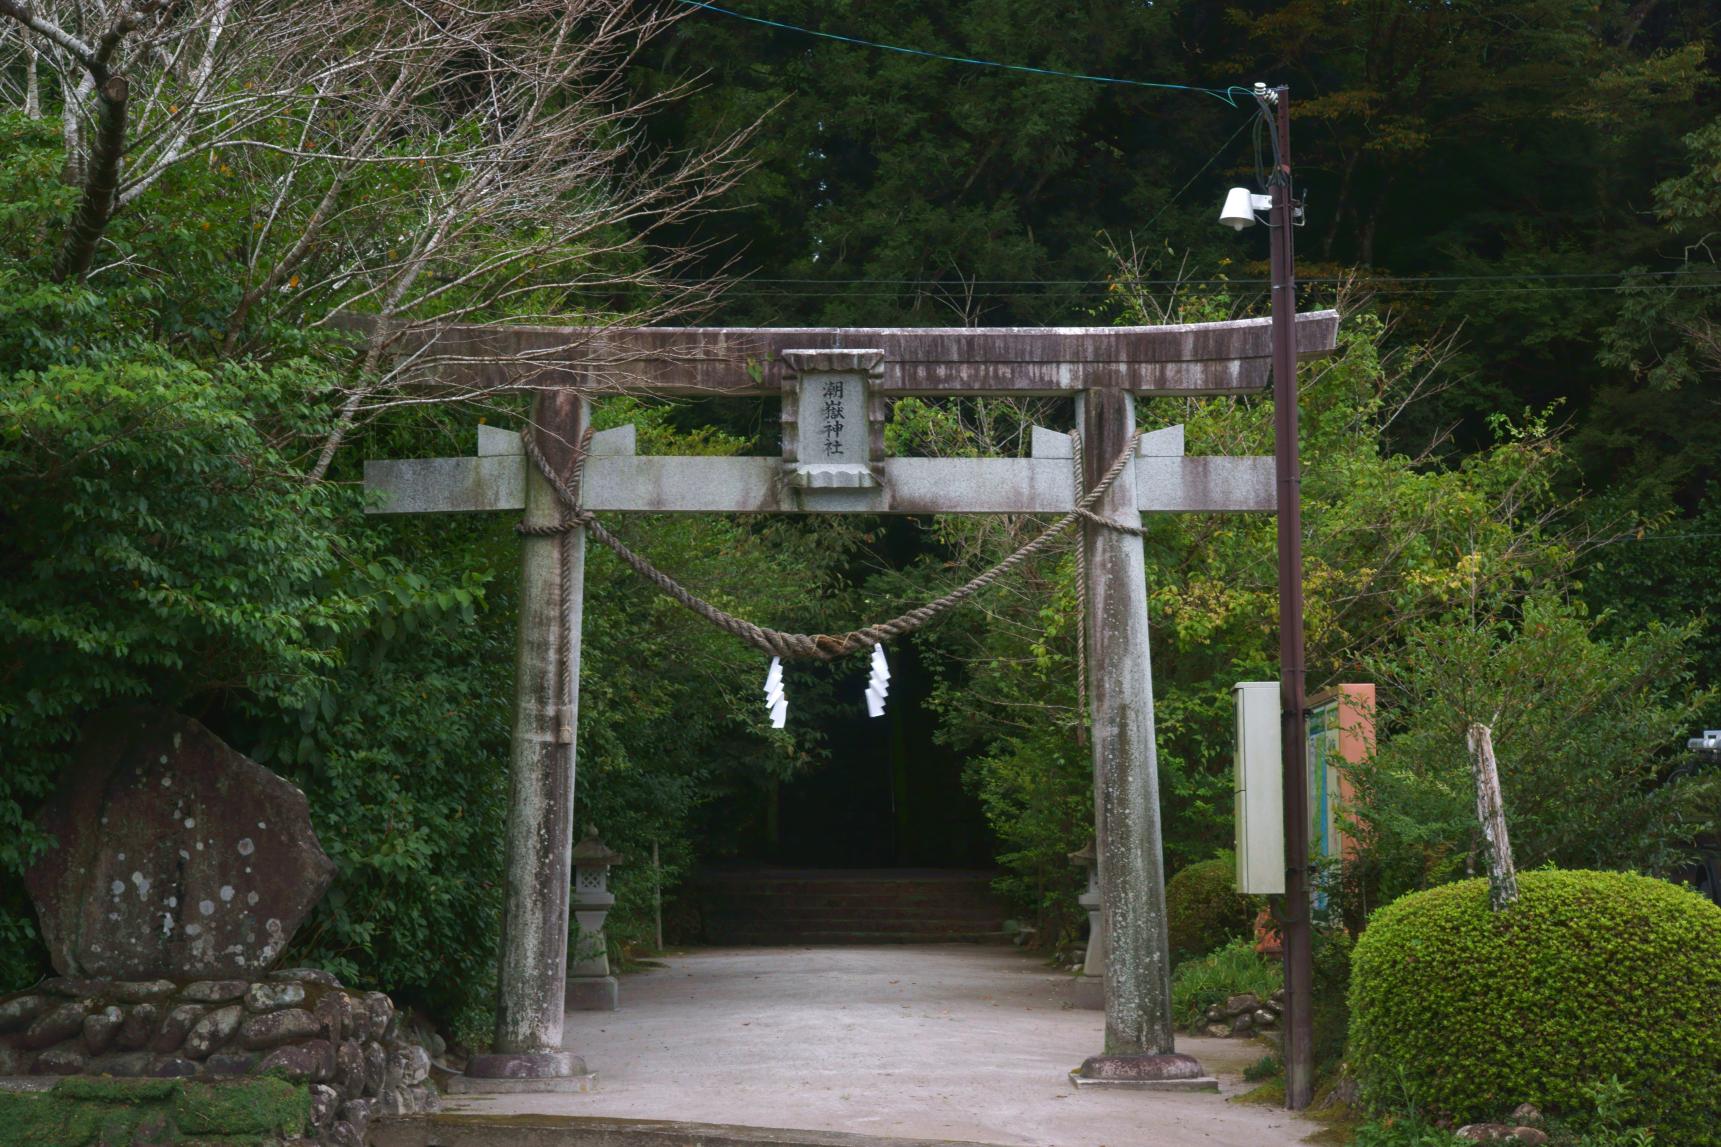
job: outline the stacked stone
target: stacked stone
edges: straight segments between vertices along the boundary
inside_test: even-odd
[[[1229,997],[1224,1004],[1215,1004],[1207,1009],[1198,1028],[1201,1034],[1220,1038],[1245,1037],[1278,1029],[1283,1008],[1284,990],[1279,989],[1263,1002],[1256,993],[1243,993]]]
[[[52,978],[32,991],[0,999],[0,1075],[105,1074],[115,1076],[191,1077],[210,1080],[268,1073],[309,1085],[316,1141],[336,1147],[359,1147],[372,1116],[435,1111],[439,1098],[427,1081],[431,1059],[424,1048],[403,1038],[392,1001],[382,992],[349,992],[331,974],[311,968],[271,972],[264,980],[128,981]]]

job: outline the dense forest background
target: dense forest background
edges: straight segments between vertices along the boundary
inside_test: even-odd
[[[478,421],[519,425],[520,396],[426,394],[330,315],[379,313],[394,320],[973,325],[1192,322],[1263,312],[1265,241],[1216,226],[1223,190],[1259,177],[1253,101],[1223,91],[1258,80],[1291,85],[1294,162],[1309,221],[1297,237],[1304,306],[1342,307],[1341,354],[1303,369],[1311,663],[1316,681],[1373,680],[1382,686],[1382,751],[1360,780],[1376,814],[1347,895],[1358,913],[1402,891],[1461,876],[1477,856],[1461,732],[1493,713],[1519,862],[1683,873],[1721,811],[1717,778],[1689,767],[1683,739],[1721,721],[1717,493],[1721,174],[1716,5],[1695,0],[1289,0],[1285,3],[733,0],[734,14],[687,4],[472,5],[460,17],[333,0],[262,14],[202,78],[133,56],[163,96],[132,113],[119,192],[88,250],[76,249],[103,135],[64,124],[106,114],[73,58],[0,18],[0,873],[0,990],[34,980],[45,964],[16,874],[46,846],[29,821],[90,715],[120,700],[174,704],[304,787],[340,879],[298,942],[298,956],[422,1004],[471,1042],[484,1039],[497,916],[516,568],[509,521],[367,519],[358,483],[364,458],[469,454]],[[580,814],[631,858],[660,847],[672,892],[699,864],[756,851],[794,782],[837,774],[860,753],[890,759],[886,799],[920,783],[918,840],[944,825],[960,846],[904,862],[998,862],[1006,888],[1049,941],[1076,928],[1074,851],[1091,831],[1091,787],[1075,692],[1073,557],[1065,549],[893,655],[908,669],[887,727],[854,720],[854,667],[791,670],[795,718],[777,733],[756,702],[760,660],[656,595],[602,552],[590,559],[579,751]],[[1273,523],[1195,514],[1153,523],[1147,554],[1170,867],[1206,859],[1230,842],[1230,683],[1274,672]],[[768,520],[631,518],[616,527],[665,568],[734,611],[780,627],[821,631],[873,620],[960,582],[1036,532],[1035,521]],[[1021,453],[1029,423],[1068,427],[1068,403],[899,402],[888,448],[910,453]],[[637,422],[645,452],[775,452],[771,403],[654,405],[600,400],[598,425]],[[1191,453],[1270,451],[1269,402],[1143,403],[1149,424],[1186,423]],[[649,934],[652,873],[623,866],[613,941],[632,950]],[[831,35],[1088,76],[1077,80],[888,51]],[[554,127],[522,141],[527,108]]]

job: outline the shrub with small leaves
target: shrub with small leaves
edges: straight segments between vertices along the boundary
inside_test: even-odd
[[[1209,953],[1229,940],[1250,935],[1258,909],[1256,900],[1235,891],[1235,862],[1227,856],[1222,857],[1188,866],[1176,874],[1166,885],[1166,907],[1170,944],[1174,961]]]
[[[1357,942],[1352,959],[1350,1057],[1366,1105],[1378,1111],[1409,1103],[1433,1117],[1460,1123],[1497,1118],[1524,1101],[1578,1124],[1595,1114],[1594,1082],[1617,1076],[1623,1095],[1610,1118],[1652,1131],[1656,1142],[1692,1147],[1721,1146],[1721,1025],[1715,1021],[1721,992],[1721,909],[1684,888],[1656,879],[1621,873],[1549,870],[1519,874],[1521,898],[1502,913],[1489,910],[1487,880],[1470,880],[1412,894],[1380,910]]]

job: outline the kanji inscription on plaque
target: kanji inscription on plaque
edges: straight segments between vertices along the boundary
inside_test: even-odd
[[[882,355],[877,351],[784,351],[784,360],[793,370],[793,383],[785,389],[783,413],[784,457],[790,485],[809,489],[873,487],[878,483],[873,470],[876,429],[870,424],[869,393],[874,375],[880,370]]]

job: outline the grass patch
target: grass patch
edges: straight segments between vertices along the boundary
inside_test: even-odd
[[[1184,961],[1176,969],[1171,983],[1174,1020],[1188,1030],[1199,1030],[1204,1024],[1207,1009],[1239,994],[1252,993],[1264,1001],[1282,986],[1282,971],[1278,964],[1260,955],[1249,940],[1236,940],[1202,957]]]
[[[1283,1077],[1275,1079],[1268,1080],[1249,1090],[1232,1097],[1231,1102],[1255,1104],[1271,1106],[1283,1106],[1286,1099],[1286,1089]]]

